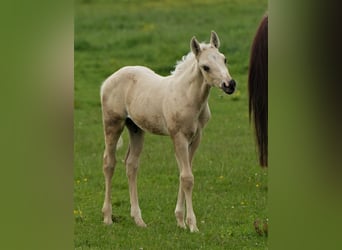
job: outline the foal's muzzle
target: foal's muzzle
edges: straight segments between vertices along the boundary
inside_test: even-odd
[[[227,84],[227,82],[223,82],[221,87],[224,92],[228,94],[232,94],[235,91],[236,83],[234,79],[230,80]]]

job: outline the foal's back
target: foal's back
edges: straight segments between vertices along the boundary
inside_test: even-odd
[[[143,88],[152,88],[150,87],[160,88],[159,84],[162,82],[163,77],[157,74],[149,68],[142,66],[125,66],[114,73],[109,77],[105,81],[102,86],[101,94],[106,93],[111,90],[117,92],[119,89],[126,92],[128,88],[134,87]],[[107,89],[104,92],[103,89],[105,88]]]
[[[168,77],[163,77],[157,74],[149,68],[141,66],[127,66],[120,69],[109,77],[103,84],[101,90],[102,107],[104,112],[117,114],[117,116],[123,119],[130,118],[141,128],[147,131],[158,134],[166,135],[167,131],[163,115],[163,104],[165,100],[165,94],[169,85],[168,82]]]

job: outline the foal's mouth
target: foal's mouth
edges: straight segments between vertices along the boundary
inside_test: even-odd
[[[226,88],[228,89],[223,89],[226,94],[230,94],[229,95],[234,93],[235,89],[236,88]]]
[[[225,83],[222,84],[221,88],[225,93],[231,95],[229,94],[233,94],[235,90],[236,84],[235,80],[231,79],[233,80],[229,81],[228,85]]]

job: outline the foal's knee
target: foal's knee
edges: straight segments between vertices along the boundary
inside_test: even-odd
[[[103,170],[106,174],[107,172],[109,173],[113,173],[113,172],[115,168],[116,161],[115,157],[111,157],[107,154],[105,152],[103,159]]]
[[[138,159],[135,157],[128,157],[126,160],[126,173],[127,177],[129,177],[133,176],[137,173],[138,167]]]
[[[192,175],[181,175],[180,179],[183,190],[192,190],[194,183],[194,176]]]

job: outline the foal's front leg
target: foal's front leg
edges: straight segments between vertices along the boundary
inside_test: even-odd
[[[186,222],[189,227],[191,232],[197,232],[198,230],[196,223],[196,218],[193,210],[192,199],[192,193],[194,182],[194,177],[192,173],[190,161],[189,156],[189,143],[186,137],[183,134],[179,133],[173,137],[173,139],[177,161],[179,165],[180,173],[180,185],[178,199],[175,213],[179,226],[185,227],[182,217],[182,204],[185,196],[186,205],[187,213],[186,218]],[[182,191],[185,193],[183,197]]]
[[[186,228],[186,226],[184,222],[184,214],[185,198],[181,183],[180,181],[179,186],[179,188],[177,202],[175,212],[176,219],[177,221],[177,225],[182,228]],[[194,155],[199,145],[201,138],[201,131],[198,131],[197,135],[194,137],[190,145],[189,146],[189,159],[191,170],[192,168],[192,164]],[[178,163],[179,169],[180,167],[180,173],[181,171],[180,164]]]
[[[178,193],[177,202],[175,210],[175,216],[177,221],[177,225],[182,228],[186,229],[186,226],[184,220],[184,214],[185,198],[181,183],[181,180],[179,183],[179,189]],[[178,162],[179,170],[181,172],[180,164]]]

